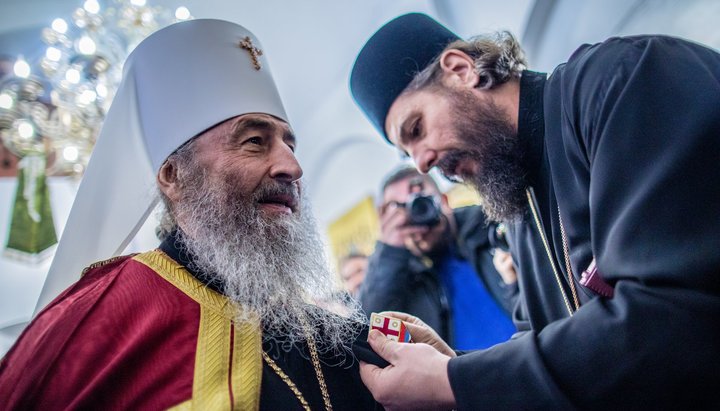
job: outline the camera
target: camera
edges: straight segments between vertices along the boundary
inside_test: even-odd
[[[488,233],[489,242],[492,248],[497,248],[503,251],[509,251],[509,245],[507,241],[507,228],[505,224],[501,223],[496,225],[494,229],[489,230]]]
[[[436,196],[426,195],[419,193],[415,193],[410,195],[405,205],[408,216],[408,220],[410,225],[431,227],[436,225],[440,222],[441,210]]]

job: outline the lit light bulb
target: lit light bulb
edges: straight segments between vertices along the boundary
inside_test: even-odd
[[[52,104],[57,105],[60,98],[60,95],[58,91],[56,90],[52,90],[50,93],[50,97]]]
[[[25,120],[22,120],[17,123],[18,133],[21,138],[27,139],[32,138],[35,132],[33,125],[29,122]]]
[[[89,13],[93,14],[97,14],[100,10],[100,6],[97,0],[86,0],[83,6],[84,9]]]
[[[82,98],[82,101],[88,103],[94,102],[96,100],[97,96],[96,92],[92,90],[86,90],[81,93]]]
[[[146,0],[131,0],[131,4],[138,7],[141,7],[146,5]]]
[[[63,114],[61,116],[61,120],[62,124],[68,127],[72,124],[72,115],[68,112],[63,112]]]
[[[60,60],[62,56],[62,54],[61,50],[55,47],[48,47],[46,51],[46,58],[51,61],[56,62]]]
[[[80,80],[80,72],[76,69],[72,68],[67,70],[65,77],[66,80],[72,84],[78,84]]]
[[[103,98],[107,97],[108,91],[107,87],[103,84],[98,84],[96,87],[96,92],[99,97]]]
[[[61,34],[67,33],[66,32],[68,27],[66,21],[61,18],[56,18],[52,23],[51,25],[52,29]]]
[[[13,97],[6,93],[1,93],[0,96],[0,108],[5,109],[10,109],[13,107],[14,103]]]
[[[176,9],[175,13],[175,17],[179,20],[186,20],[190,18],[190,13],[189,9],[183,6],[181,6]]]
[[[79,156],[79,152],[77,148],[73,146],[68,146],[63,149],[63,157],[65,160],[69,162],[73,162],[77,160]]]
[[[84,36],[79,39],[78,44],[78,50],[83,54],[87,55],[91,55],[95,53],[96,49],[96,44],[89,36]]]
[[[24,59],[21,55],[17,60],[14,65],[14,72],[16,76],[23,78],[27,78],[30,74],[31,70],[29,65]]]

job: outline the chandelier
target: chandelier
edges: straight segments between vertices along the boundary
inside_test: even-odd
[[[145,0],[114,0],[104,9],[97,0],[86,0],[82,6],[74,11],[70,23],[58,17],[42,33],[42,38],[47,47],[39,60],[31,62],[19,56],[13,66],[13,75],[6,76],[0,82],[0,137],[7,148],[19,158],[18,182],[5,255],[22,260],[37,262],[50,253],[57,242],[45,175],[81,175],[84,171],[106,114],[122,76],[122,66],[127,56],[139,42],[156,30],[177,21],[191,19],[188,8],[180,7],[173,13],[164,8],[148,6]]]
[[[14,75],[0,83],[0,135],[5,146],[19,157],[42,156],[47,162],[47,175],[79,175],[84,171],[101,126],[122,76],[122,66],[127,56],[140,41],[156,30],[174,22],[191,18],[188,8],[180,7],[173,13],[165,8],[149,6],[145,0],[114,0],[104,9],[97,0],[88,0],[73,12],[70,23],[60,17],[42,31],[42,38],[47,47],[39,61],[29,63],[21,55],[14,64]]]

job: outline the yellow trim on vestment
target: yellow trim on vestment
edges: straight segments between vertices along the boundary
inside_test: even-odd
[[[231,372],[233,392],[234,405],[233,409],[244,410],[258,410],[260,403],[260,389],[262,377],[262,372],[261,335],[257,328],[249,323],[243,323],[235,326],[232,366]]]
[[[262,376],[261,337],[259,323],[243,323],[233,328],[233,319],[237,309],[223,296],[201,283],[183,267],[160,250],[148,252],[136,255],[134,259],[154,270],[159,275],[198,303],[201,309],[195,362],[192,401],[176,405],[185,409],[213,409],[224,410],[228,409],[249,410],[259,410],[260,388]],[[232,394],[228,387],[232,386]]]
[[[231,322],[201,305],[201,316],[198,334],[194,373],[192,398],[193,402],[192,410],[229,410],[231,395],[229,388],[231,337]]]
[[[182,402],[172,407],[167,409],[167,411],[190,411],[192,408],[192,400],[189,400]]]
[[[139,254],[133,257],[133,259],[142,263],[152,269],[163,278],[172,284],[195,301],[229,320],[233,320],[236,314],[236,308],[222,295],[209,288],[204,284],[199,281],[182,266],[163,252],[159,250],[155,250],[148,252]]]

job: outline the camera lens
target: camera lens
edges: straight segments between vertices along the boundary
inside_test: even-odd
[[[413,225],[433,226],[440,222],[440,210],[434,197],[421,195],[413,195],[406,204],[409,222]]]

